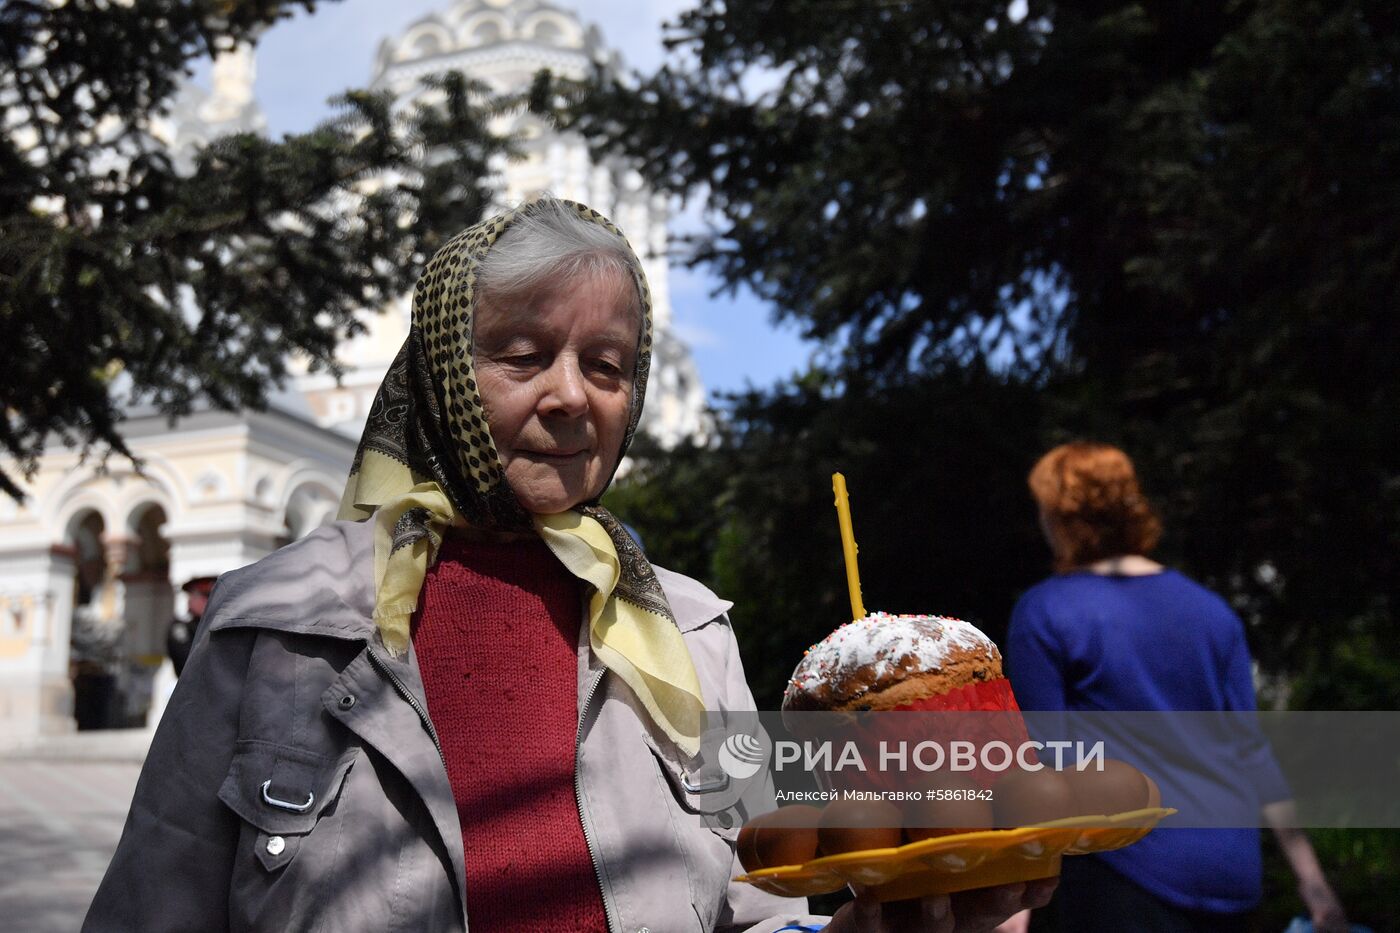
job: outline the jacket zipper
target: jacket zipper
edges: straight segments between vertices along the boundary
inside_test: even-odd
[[[402,698],[407,702],[417,715],[431,738],[446,772],[447,766],[444,752],[434,726],[427,712],[403,682],[370,647],[368,654],[372,664],[388,679]]]
[[[584,727],[592,700],[603,678],[603,671],[595,674],[580,713],[576,737],[574,788],[576,801],[587,849],[593,866],[604,908],[606,928],[611,933],[618,928],[614,920],[614,909],[606,887],[596,854],[592,825],[583,805],[581,772],[579,761]]]
[[[367,653],[373,666],[390,681],[395,690],[410,706],[418,716],[429,735],[439,755],[445,774],[447,770],[445,754],[435,728],[425,709],[403,682],[375,652],[372,648],[367,648]],[[469,922],[466,915],[465,894],[462,898],[462,920],[464,933],[469,933]]]

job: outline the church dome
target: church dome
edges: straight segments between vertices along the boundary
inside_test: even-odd
[[[462,0],[446,10],[423,17],[406,28],[398,37],[387,39],[380,45],[375,72],[375,83],[395,84],[406,73],[418,75],[451,68],[478,71],[487,61],[507,58],[532,72],[544,67],[572,77],[580,77],[592,63],[608,59],[598,29],[584,24],[575,13],[541,0]],[[505,81],[488,79],[498,91],[511,90],[506,84],[519,77],[519,69],[512,69]]]

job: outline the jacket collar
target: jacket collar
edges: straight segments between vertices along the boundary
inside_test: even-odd
[[[251,565],[220,576],[205,614],[211,618],[210,630],[251,627],[369,642],[377,629],[372,621],[373,601],[373,528],[370,522],[339,521],[322,527]]]
[[[659,582],[667,598],[678,626],[684,634],[716,619],[732,607],[733,603],[719,597],[706,587],[690,577],[653,565]]]

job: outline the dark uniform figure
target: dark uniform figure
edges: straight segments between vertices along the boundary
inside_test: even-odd
[[[188,619],[175,618],[170,626],[167,638],[167,651],[172,661],[176,677],[180,675],[186,662],[196,634],[199,623],[205,611],[210,593],[215,581],[216,577],[197,577],[186,582],[181,588],[188,594]]]

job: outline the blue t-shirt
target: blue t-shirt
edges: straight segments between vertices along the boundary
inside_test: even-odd
[[[1102,575],[1084,571],[1055,576],[1030,589],[1015,606],[1007,642],[1008,672],[1019,704],[1026,710],[1115,711],[1252,711],[1256,708],[1250,658],[1241,621],[1221,598],[1177,571],[1140,576]],[[1097,856],[1128,878],[1168,902],[1186,909],[1231,913],[1249,910],[1262,894],[1262,861],[1258,829],[1158,828],[1133,845]],[[1292,796],[1263,738],[1234,752],[1250,786],[1232,788],[1252,807]],[[1173,774],[1155,773],[1168,806]]]

